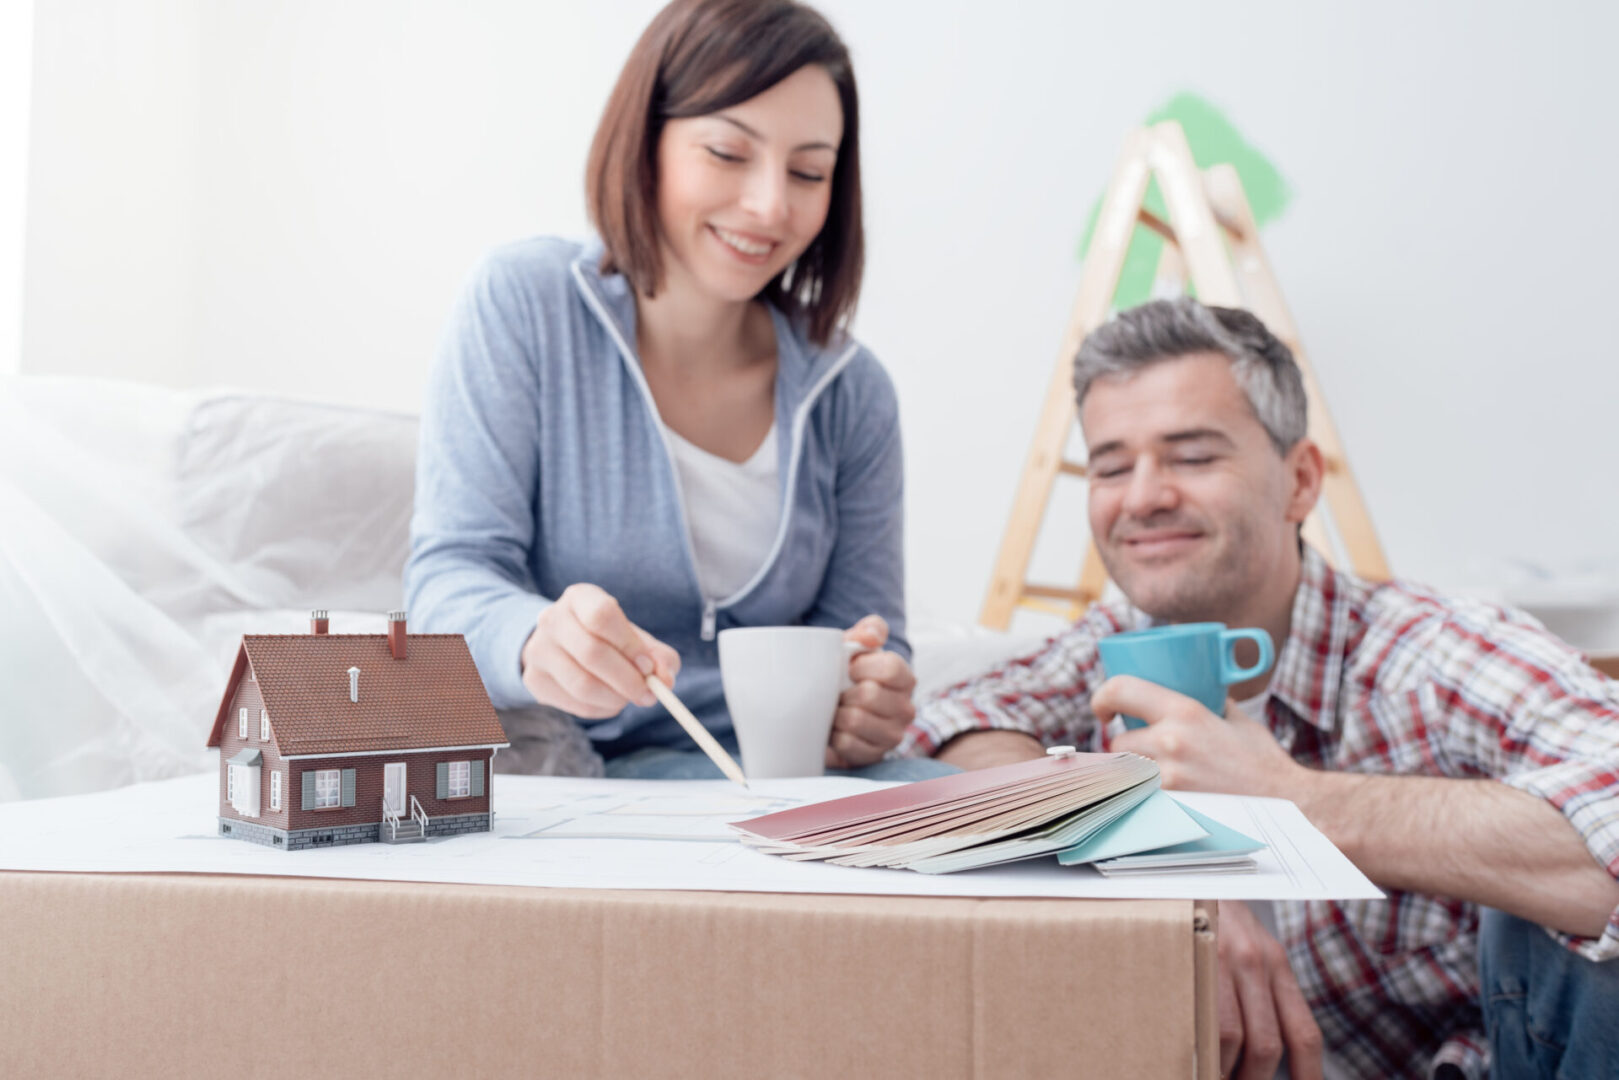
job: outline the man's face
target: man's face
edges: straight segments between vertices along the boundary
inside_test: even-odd
[[[1246,612],[1287,565],[1287,551],[1316,493],[1302,490],[1296,457],[1315,450],[1304,440],[1284,457],[1278,454],[1235,379],[1229,358],[1216,353],[1198,353],[1149,365],[1133,374],[1109,376],[1093,381],[1081,406],[1081,421],[1089,452],[1089,521],[1105,567],[1129,599],[1148,615],[1168,621],[1230,621]]]

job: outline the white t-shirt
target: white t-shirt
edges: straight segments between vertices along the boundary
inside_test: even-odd
[[[752,579],[770,553],[777,531],[779,508],[777,429],[774,421],[760,446],[748,460],[739,464],[701,449],[665,426],[679,476],[700,587],[707,600],[724,600],[737,592]]]
[[[1270,693],[1268,688],[1257,695],[1236,702],[1239,708],[1251,719],[1263,726],[1268,726],[1267,713],[1266,709]]]

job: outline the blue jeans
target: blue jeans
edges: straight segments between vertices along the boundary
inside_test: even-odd
[[[1596,963],[1568,950],[1538,925],[1494,909],[1482,910],[1479,942],[1482,1003],[1492,1058],[1492,1076],[1504,1078],[1556,1078],[1619,1077],[1619,960]]]
[[[606,761],[606,776],[619,779],[725,779],[723,774],[701,751],[667,748],[645,748]],[[849,776],[876,781],[915,781],[951,774],[959,771],[956,767],[928,758],[903,758],[881,761],[861,768],[850,770],[828,769],[827,775]]]

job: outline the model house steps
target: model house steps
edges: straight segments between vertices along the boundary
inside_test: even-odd
[[[401,818],[398,824],[396,835],[390,823],[384,822],[380,827],[380,840],[385,843],[415,843],[424,841],[423,828],[420,822],[412,818]]]

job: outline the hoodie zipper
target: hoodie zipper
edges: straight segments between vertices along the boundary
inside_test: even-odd
[[[782,508],[776,536],[770,551],[753,577],[731,596],[717,602],[719,607],[729,607],[741,601],[759,585],[777,561],[788,531],[802,455],[808,416],[821,394],[853,359],[858,350],[858,344],[851,343],[807,393],[794,412],[786,488],[783,494]],[[711,628],[703,640],[711,640],[712,634]]]
[[[829,384],[853,360],[859,345],[852,342],[811,388],[794,412],[786,489],[783,494],[776,535],[769,553],[754,576],[733,595],[718,601],[704,596],[700,627],[700,641],[713,641],[717,635],[717,610],[737,604],[759,585],[778,559],[789,526],[808,413]],[[584,274],[580,262],[574,262],[571,268],[574,276],[591,308],[621,351],[621,358],[633,377],[651,414],[656,421],[679,508],[688,567],[701,595],[701,590],[689,520],[681,481],[668,435],[634,350],[629,347],[617,324]]]

